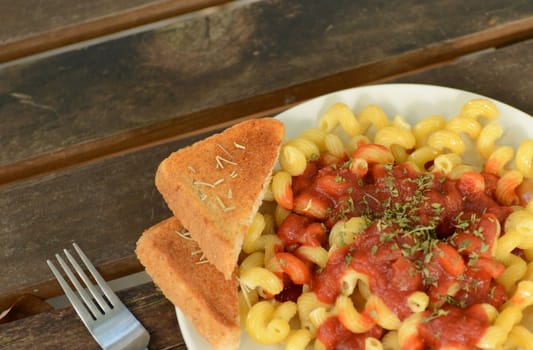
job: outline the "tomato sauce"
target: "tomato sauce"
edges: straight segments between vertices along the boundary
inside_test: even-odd
[[[441,315],[435,316],[426,311],[426,317],[423,319],[418,328],[419,336],[429,348],[438,349],[444,347],[451,347],[469,349],[474,348],[480,335],[483,334],[487,327],[490,326],[490,322],[485,312],[479,304],[469,307],[471,308],[462,309],[457,307],[449,306],[443,309]]]
[[[365,339],[368,337],[380,338],[383,332],[380,327],[374,327],[368,332],[359,334],[353,333],[342,325],[342,324],[337,317],[329,317],[318,330],[317,337],[327,349],[347,350],[360,349],[365,349]]]
[[[478,338],[489,324],[479,304],[486,303],[498,307],[507,300],[505,289],[494,280],[504,271],[504,267],[489,254],[497,238],[499,225],[503,225],[512,208],[498,204],[494,198],[495,178],[485,173],[473,178],[482,181],[482,191],[472,192],[471,183],[462,183],[439,174],[417,172],[408,165],[370,164],[367,175],[360,177],[349,170],[349,163],[327,164],[320,158],[310,162],[304,174],[293,178],[294,209],[279,228],[278,235],[289,252],[305,242],[303,236],[309,226],[318,223],[329,230],[337,221],[357,217],[366,217],[370,225],[350,244],[336,249],[329,258],[326,267],[314,271],[310,285],[320,301],[333,305],[340,292],[340,280],[348,268],[367,275],[370,292],[380,297],[391,311],[403,320],[413,313],[407,303],[408,298],[414,291],[423,291],[430,296],[429,313],[442,310],[438,317],[428,317],[420,324],[418,339],[412,340],[426,344],[427,348],[457,344],[474,350]],[[360,344],[361,337],[343,329],[334,316],[319,329],[318,338],[326,345],[326,349],[363,349]],[[328,249],[326,238],[320,241]]]

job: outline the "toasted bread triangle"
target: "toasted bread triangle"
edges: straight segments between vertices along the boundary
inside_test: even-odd
[[[199,251],[198,245],[192,240],[179,235],[178,232],[186,231],[176,218],[170,218],[152,227],[144,232],[137,243],[136,254],[155,284],[159,287],[167,299],[180,308],[202,336],[206,338],[216,350],[236,350],[239,346],[241,330],[239,322],[238,301],[238,284],[235,273],[229,281],[211,264],[205,262]]]
[[[160,164],[156,176],[156,185],[173,213],[189,231],[193,239],[197,242],[207,258],[228,279],[232,277],[241,250],[244,237],[261,203],[271,177],[272,172],[278,157],[285,130],[282,122],[271,118],[248,120],[226,130],[173,153]]]

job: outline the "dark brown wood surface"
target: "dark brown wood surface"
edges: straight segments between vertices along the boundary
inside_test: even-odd
[[[0,187],[0,204],[3,214],[0,218],[0,239],[3,243],[0,264],[4,268],[0,278],[0,296],[12,295],[29,291],[45,298],[60,292],[49,286],[53,278],[44,263],[50,252],[62,248],[58,245],[75,240],[95,258],[95,264],[107,263],[105,271],[111,271],[116,276],[140,268],[133,254],[134,245],[142,231],[170,214],[153,185],[153,176],[158,163],[173,150],[195,140],[187,138],[181,140],[142,149],[34,179]],[[423,72],[398,78],[398,81],[421,82],[469,89],[515,105],[529,114],[533,114],[532,80],[523,78],[524,72],[533,71],[533,41],[529,41],[464,59]],[[492,84],[489,82],[503,82],[510,80],[515,84]]]
[[[19,350],[35,349],[44,350],[76,349],[83,350],[94,350],[101,349],[85,328],[73,309],[69,307],[48,312],[20,320],[11,322],[0,326],[0,344],[2,349]],[[185,350],[186,348],[178,326],[175,310],[172,304],[156,289],[152,283],[142,285],[119,292],[119,296],[124,303],[148,330],[151,336],[149,349]]]
[[[393,79],[388,79],[388,81],[403,83],[414,83],[444,85],[450,87],[475,92],[490,97],[515,107],[533,116],[533,59],[533,40],[528,40],[515,45],[511,45],[504,48],[483,51],[471,56],[466,56],[452,63],[417,72],[412,72],[404,76]]]
[[[170,212],[153,184],[157,165],[171,152],[208,135],[203,134],[193,138],[188,138],[114,157],[36,179],[14,184],[1,189],[0,206],[6,215],[0,215],[0,238],[2,242],[0,258],[2,269],[0,276],[0,305],[8,305],[17,295],[29,293],[45,299],[60,293],[45,262],[74,241],[90,256],[94,264],[101,269],[105,278],[109,279],[140,271],[141,267],[133,253],[137,239],[145,229],[169,216]]]
[[[489,47],[507,44],[533,35],[533,3],[527,0],[504,2],[493,0],[473,3],[460,0],[387,2],[341,0],[335,3],[325,0],[311,2],[270,0],[255,2],[242,2],[207,13],[203,12],[177,19],[174,24],[28,63],[0,69],[0,162],[0,183],[12,181],[187,133],[231,121],[236,118],[277,108],[337,89],[366,83],[448,60],[463,54]]]
[[[54,294],[58,294],[58,288],[42,262],[47,256],[38,250],[38,245],[43,246],[45,250],[53,249],[54,242],[77,240],[97,263],[104,261],[111,262],[101,269],[108,272],[113,269],[114,262],[123,266],[126,260],[131,267],[138,264],[133,256],[133,245],[142,229],[166,215],[167,211],[153,187],[151,170],[137,171],[141,169],[154,169],[159,159],[172,150],[194,140],[188,139],[182,143],[172,143],[160,145],[63,172],[58,174],[5,187],[0,194],[0,207],[6,208],[2,199],[32,197],[30,202],[20,201],[18,205],[25,206],[32,205],[38,217],[31,219],[31,214],[24,214],[13,205],[2,218],[11,218],[11,230],[0,237],[12,253],[9,258],[20,263],[13,263],[3,257],[0,266],[9,266],[7,275],[1,274],[0,286],[6,283],[10,288],[20,288],[11,279],[23,277],[22,285],[29,286],[43,284]],[[450,86],[488,95],[514,105],[528,113],[533,114],[533,79],[523,79],[524,72],[533,71],[533,40],[464,58],[458,61],[401,77],[391,78],[388,82],[415,82]],[[97,349],[71,308],[42,314],[0,326],[0,343],[9,344],[11,349],[26,349],[32,344],[41,344],[43,349],[57,348],[58,344],[74,344],[78,341],[88,342],[87,349]],[[185,349],[176,326],[172,307],[160,295],[156,296],[151,292],[147,293],[144,286],[134,289],[133,295],[139,295],[138,299],[126,299],[126,303],[152,331],[154,342],[161,341],[150,349]],[[55,219],[19,228],[14,226],[22,214],[28,220],[38,221],[53,213]],[[52,334],[59,334],[59,329],[48,325],[58,321],[58,327],[69,326],[68,339],[54,340]],[[163,313],[151,320],[155,305]],[[74,183],[87,183],[86,188],[79,187],[74,190]],[[129,212],[132,205],[139,206],[137,213]],[[83,200],[70,202],[77,193]],[[76,222],[88,225],[89,229],[76,226]],[[105,240],[111,244],[108,248],[98,240]],[[66,190],[56,193],[50,189],[58,190],[64,186]],[[136,221],[135,215],[141,216],[133,226],[129,221]],[[54,196],[58,204],[53,204],[50,198]],[[98,227],[101,222],[112,227]],[[86,197],[97,190],[93,198]],[[150,302],[140,297],[148,295]],[[63,200],[71,205],[60,205]],[[31,338],[25,330],[33,332]],[[98,218],[91,223],[90,217]],[[34,237],[32,242],[26,237]],[[34,276],[44,276],[40,280]],[[101,182],[98,188],[92,187]],[[157,332],[170,332],[163,335]],[[1,227],[6,227],[3,220]]]
[[[533,4],[530,0],[465,2],[461,0],[388,2],[363,0],[315,1],[262,0],[237,2],[208,11],[193,12],[173,19],[173,23],[112,40],[102,39],[100,44],[68,50],[60,54],[0,65],[0,284],[0,311],[18,296],[28,293],[43,299],[62,293],[44,261],[75,240],[108,280],[142,270],[133,250],[141,232],[171,214],[152,183],[156,167],[167,154],[242,119],[271,115],[304,100],[335,90],[371,83],[402,82],[443,85],[481,93],[533,114]],[[59,46],[179,14],[192,9],[226,1],[202,1],[96,0],[92,6],[80,3],[65,8],[65,0],[52,0],[46,9],[38,1],[29,0],[19,9],[12,2],[0,0],[0,16],[7,30],[0,32],[0,61],[14,58],[45,49]],[[72,310],[68,307],[0,325],[0,348],[19,349],[98,348]],[[172,307],[150,283],[124,291],[120,296],[152,333],[151,349],[185,349]],[[33,9],[28,27],[21,20],[29,7]],[[61,34],[63,39],[57,40],[50,33]]]
[[[45,2],[38,0],[30,0],[18,1],[0,0],[0,19],[2,26],[0,33],[0,63],[70,44],[123,30],[200,9],[228,2],[223,0],[101,0],[85,1],[49,0]]]

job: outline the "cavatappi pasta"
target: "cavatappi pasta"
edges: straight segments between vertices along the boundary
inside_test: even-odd
[[[533,304],[533,210],[533,140],[523,141],[516,149],[500,143],[503,129],[497,122],[498,110],[490,100],[474,99],[462,106],[456,116],[431,115],[410,126],[402,116],[391,118],[377,105],[369,105],[356,112],[343,103],[335,103],[318,119],[318,123],[283,145],[280,157],[280,169],[275,171],[262,212],[257,214],[245,239],[239,269],[241,318],[245,329],[259,343],[283,345],[285,349],[377,349],[533,349],[533,334],[522,322],[524,311]],[[484,164],[466,164],[464,158],[467,147],[473,147]]]

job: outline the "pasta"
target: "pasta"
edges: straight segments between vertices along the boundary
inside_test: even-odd
[[[292,182],[292,178],[290,174],[284,171],[280,171],[273,176],[272,185],[272,193],[275,200],[281,207],[287,210],[291,210],[293,206],[293,195],[291,186]]]
[[[498,124],[494,123],[490,123],[485,126],[481,131],[477,140],[477,149],[480,155],[486,159],[489,157],[496,148],[495,142],[502,136],[503,132],[502,127]]]
[[[358,114],[357,119],[360,125],[360,132],[362,133],[366,132],[369,126],[372,125],[378,130],[382,128],[390,125],[390,121],[388,117],[380,107],[375,105],[368,105],[363,108]]]
[[[533,334],[522,324],[524,310],[533,304],[533,203],[525,200],[533,195],[524,183],[533,176],[533,140],[522,141],[517,149],[501,144],[503,129],[497,122],[499,112],[494,103],[483,98],[467,101],[451,120],[437,114],[428,116],[411,126],[404,117],[397,115],[391,120],[379,106],[369,104],[356,113],[343,103],[334,104],[319,118],[317,127],[309,128],[283,146],[280,156],[280,169],[273,174],[269,193],[261,214],[256,215],[243,242],[243,252],[239,265],[239,308],[246,330],[256,341],[267,344],[280,343],[290,350],[303,349],[329,350],[349,348],[374,350],[405,349],[531,349]],[[482,164],[468,164],[466,151],[476,153]]]
[[[442,129],[443,130],[438,130],[433,133],[428,137],[427,144],[428,145],[440,151],[442,151],[446,149],[459,155],[462,155],[464,152],[466,147],[463,140],[461,139],[460,135],[450,130]]]
[[[261,301],[252,306],[252,307],[248,313],[246,319],[246,329],[249,335],[255,340],[263,344],[273,344],[281,342],[289,335],[290,327],[288,320],[280,317],[275,317],[275,313],[277,310],[272,304],[267,301]]]
[[[445,128],[458,134],[464,133],[473,139],[477,139],[481,131],[481,124],[477,120],[472,118],[464,117],[459,116],[451,119],[447,122]]]
[[[527,140],[522,142],[518,148],[516,152],[515,163],[516,168],[527,178],[533,178],[533,140]]]
[[[379,129],[375,136],[374,142],[377,144],[383,145],[389,148],[392,145],[398,145],[406,149],[413,149],[416,143],[415,137],[410,130],[395,126],[390,126]]]
[[[444,128],[446,124],[446,119],[441,115],[433,115],[435,116],[430,116],[423,119],[415,124],[413,128],[413,133],[415,137],[416,141],[416,147],[420,148],[425,145],[428,137],[432,132],[439,130]]]
[[[340,103],[336,103],[329,108],[323,115],[320,119],[319,123],[319,127],[327,132],[332,131],[339,123],[343,129],[348,135],[353,136],[359,133],[359,123],[352,112],[349,107],[344,104]]]

